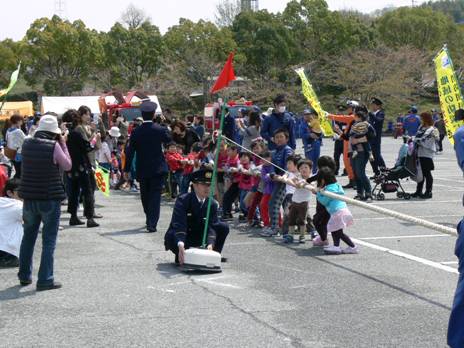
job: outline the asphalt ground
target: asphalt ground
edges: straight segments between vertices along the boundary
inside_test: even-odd
[[[55,278],[64,284],[62,289],[36,293],[34,286],[19,288],[15,269],[0,269],[0,347],[13,347],[267,347],[446,347],[446,331],[457,278],[457,261],[453,254],[455,237],[449,236],[352,206],[356,224],[346,232],[359,243],[360,255],[325,256],[320,248],[312,248],[310,243],[303,245],[285,245],[278,239],[259,238],[258,232],[233,221],[223,255],[229,258],[220,274],[183,274],[173,264],[173,255],[164,251],[163,237],[169,223],[173,202],[163,202],[159,233],[147,234],[143,231],[144,219],[138,195],[114,191],[109,199],[97,194],[98,212],[104,215],[99,229],[67,228],[68,214],[62,215],[64,230],[60,232],[55,258]],[[446,142],[444,154],[436,157],[435,183],[433,200],[402,200],[388,193],[385,201],[372,203],[448,226],[455,226],[462,216],[462,174],[457,165],[451,145]],[[384,138],[383,153],[387,163],[392,166],[402,140]],[[332,141],[326,139],[322,152],[329,155],[333,153]],[[37,273],[40,252],[37,244],[35,257]],[[405,182],[405,189],[414,192],[414,183]],[[356,194],[351,190],[346,193],[352,197]],[[339,180],[343,184],[348,180],[344,177]]]

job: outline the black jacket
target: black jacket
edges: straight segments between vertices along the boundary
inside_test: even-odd
[[[61,200],[65,199],[65,192],[61,173],[58,165],[54,163],[54,152],[56,141],[38,137],[25,139],[22,149],[22,175],[19,190],[19,196],[25,200]]]

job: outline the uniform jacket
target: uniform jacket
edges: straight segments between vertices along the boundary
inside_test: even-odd
[[[369,113],[369,122],[374,129],[376,133],[376,136],[368,141],[372,144],[373,143],[380,143],[382,134],[383,126],[385,118],[385,112],[381,109],[375,113],[373,112]]]
[[[173,212],[171,222],[165,236],[165,244],[167,251],[169,248],[169,243],[173,243],[184,242],[186,247],[198,247],[202,245],[202,240],[207,210],[208,198],[201,206],[196,196],[195,192],[191,192],[179,196],[176,201]],[[211,206],[207,239],[207,243],[214,246],[216,239],[216,233],[212,225],[220,222],[217,213],[218,206],[217,202],[213,199]]]
[[[136,172],[137,180],[153,178],[167,173],[168,169],[163,152],[162,143],[166,144],[171,140],[167,129],[152,122],[144,122],[143,124],[135,129],[131,135],[129,145],[127,149],[125,167],[125,172],[130,172],[131,166],[135,153],[137,153]]]

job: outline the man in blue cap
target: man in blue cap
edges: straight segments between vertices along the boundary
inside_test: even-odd
[[[411,136],[415,136],[416,135],[421,123],[420,118],[417,114],[418,110],[416,106],[412,106],[408,113],[408,115],[404,117],[403,122],[403,127],[405,135]]]
[[[157,107],[156,103],[149,101],[144,101],[140,107],[143,120],[143,124],[135,129],[130,136],[129,145],[126,152],[125,179],[128,180],[135,154],[137,156],[136,165],[136,178],[140,185],[141,200],[146,218],[146,226],[149,233],[156,232],[160,213],[161,195],[168,169],[163,152],[163,144],[169,143],[171,139],[167,129],[153,122]]]
[[[448,345],[452,348],[460,348],[464,347],[464,219],[459,222],[457,229],[458,231],[458,237],[455,249],[455,253],[459,260],[459,277],[451,314],[448,329]],[[458,163],[458,164],[464,173],[464,126],[462,126],[454,133],[454,146]],[[455,116],[456,121],[460,121],[464,120],[464,109],[460,109],[456,111]]]
[[[376,136],[368,140],[371,147],[374,160],[371,164],[375,175],[377,176],[381,173],[379,168],[385,168],[385,163],[381,153],[381,143],[383,127],[384,122],[385,118],[385,113],[382,107],[383,103],[380,99],[376,98],[372,98],[371,103],[371,110],[372,110],[369,114],[369,122],[376,132]]]
[[[203,235],[205,226],[210,189],[213,174],[212,170],[202,169],[192,174],[193,191],[182,195],[177,198],[174,208],[170,225],[165,235],[165,246],[166,250],[171,250],[175,255],[175,262],[183,264],[185,250],[191,247],[198,247],[202,246]],[[218,208],[218,204],[214,199],[211,203],[207,236],[207,248],[221,253],[226,239],[229,232],[229,228],[227,224],[220,221],[217,212]],[[222,262],[226,261],[223,257]]]

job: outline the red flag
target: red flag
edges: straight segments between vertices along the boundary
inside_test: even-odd
[[[224,66],[224,67],[219,76],[215,84],[212,88],[211,90],[211,94],[215,93],[220,90],[228,86],[230,82],[235,80],[236,78],[234,71],[233,64],[234,52],[232,52],[229,56],[227,61]]]

